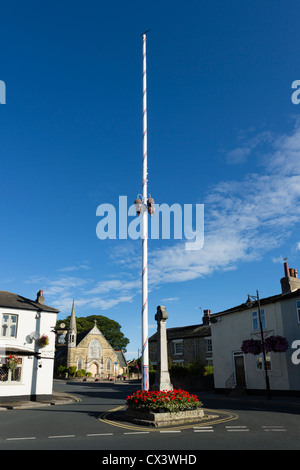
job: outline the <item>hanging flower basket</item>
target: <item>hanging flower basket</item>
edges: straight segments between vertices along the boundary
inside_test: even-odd
[[[260,340],[248,339],[250,340],[244,340],[241,347],[242,352],[246,354],[250,353],[251,354],[257,355],[261,353],[262,351],[262,344]]]
[[[49,345],[49,339],[47,335],[42,335],[39,340],[39,346],[40,348],[44,348],[45,346]]]
[[[18,356],[14,355],[10,355],[6,360],[6,367],[11,370],[14,370],[17,366],[19,364],[19,360]]]
[[[265,350],[268,352],[272,352],[270,351],[277,352],[283,352],[287,351],[288,347],[288,341],[283,337],[278,335],[276,336],[271,336],[265,340]]]

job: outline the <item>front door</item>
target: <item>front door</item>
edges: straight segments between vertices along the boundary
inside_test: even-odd
[[[244,357],[242,353],[234,353],[234,359],[235,377],[236,387],[246,387],[245,370],[244,361]]]
[[[95,377],[98,373],[98,367],[96,363],[92,363],[90,366],[90,372],[91,372],[93,377]]]

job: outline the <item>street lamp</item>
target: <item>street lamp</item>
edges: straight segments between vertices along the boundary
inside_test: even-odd
[[[256,296],[252,296],[248,294],[248,298],[246,304],[249,308],[253,306],[254,302],[252,301],[257,301],[258,307],[258,313],[260,330],[261,340],[262,346],[263,360],[265,375],[265,379],[267,395],[268,399],[271,399],[271,395],[269,379],[267,367],[266,355],[264,337],[262,324],[261,313],[260,300],[258,290],[256,291],[257,295]]]

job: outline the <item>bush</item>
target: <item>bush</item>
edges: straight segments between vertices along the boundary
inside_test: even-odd
[[[67,370],[66,366],[60,365],[57,370],[57,373],[59,376],[64,374]]]
[[[211,365],[207,365],[209,366],[204,367],[204,371],[203,375],[205,376],[212,375],[213,373],[213,366]]]
[[[129,409],[143,411],[172,412],[176,412],[190,410],[202,407],[202,403],[198,400],[197,396],[183,390],[179,389],[178,390],[166,391],[138,391],[127,397],[127,405]]]
[[[73,377],[75,374],[76,370],[76,366],[70,366],[68,369],[69,375]]]
[[[185,376],[189,375],[189,371],[188,368],[181,365],[176,364],[172,364],[170,367],[169,372],[171,376],[178,378],[187,377]]]
[[[76,377],[84,377],[86,375],[86,371],[83,369],[78,369],[76,372]]]

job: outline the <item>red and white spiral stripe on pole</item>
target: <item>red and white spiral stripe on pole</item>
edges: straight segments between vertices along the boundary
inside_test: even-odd
[[[142,215],[142,390],[149,390],[149,362],[148,339],[148,242],[148,210],[143,210]],[[144,208],[147,207],[147,175],[148,177],[147,168],[147,80],[146,57],[146,33],[142,34],[143,42],[143,165],[142,188],[142,201]]]

